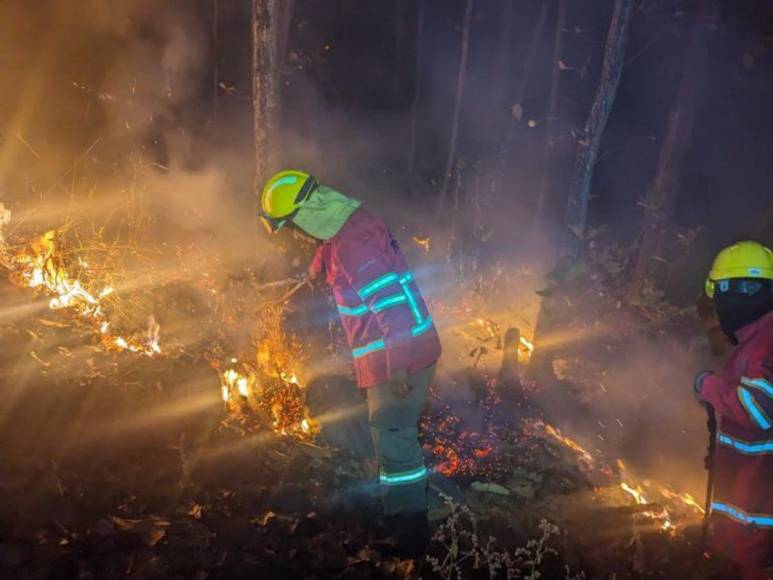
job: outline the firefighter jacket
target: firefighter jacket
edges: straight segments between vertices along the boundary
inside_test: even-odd
[[[773,530],[773,417],[773,311],[735,333],[739,343],[731,353],[721,373],[708,375],[703,381],[700,396],[714,407],[720,417],[716,443],[715,467],[716,471],[716,485],[711,509],[714,518],[735,523],[745,529],[744,533]]]
[[[425,303],[397,243],[383,222],[360,206],[348,218],[335,235],[323,241],[314,258],[310,270],[313,274],[324,274],[326,282],[330,286],[353,357],[358,386],[364,388],[385,383],[402,373],[411,374],[434,365],[441,354],[440,341]]]

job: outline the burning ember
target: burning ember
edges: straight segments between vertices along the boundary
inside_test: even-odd
[[[589,469],[595,467],[596,461],[592,455],[573,439],[561,433],[561,431],[551,425],[540,421],[536,421],[533,426],[561,443],[576,453],[584,466]]]
[[[413,236],[412,240],[427,252],[430,252],[431,248],[431,239],[428,237],[417,236]]]
[[[29,246],[14,254],[9,251],[5,245],[0,231],[0,264],[9,271],[11,280],[15,285],[36,290],[50,296],[48,307],[53,310],[68,310],[82,321],[90,325],[104,347],[111,350],[128,351],[151,357],[161,352],[159,341],[160,327],[152,316],[149,320],[149,325],[144,339],[128,338],[112,333],[109,312],[109,302],[115,291],[111,285],[98,283],[87,261],[82,258],[78,260],[79,276],[73,276],[60,251],[56,230],[51,230],[31,242]],[[10,213],[0,206],[0,226],[10,221]],[[90,288],[101,285],[99,292]],[[90,283],[83,282],[88,278]]]
[[[619,458],[616,462],[619,482],[615,485],[634,501],[636,505],[647,506],[647,510],[640,512],[639,516],[656,522],[660,530],[675,534],[681,522],[693,520],[705,511],[689,493],[680,493],[665,485],[654,485],[648,479],[638,483]],[[576,454],[584,467],[589,470],[595,470],[607,480],[613,473],[601,464],[594,456],[575,441],[551,425],[538,421],[533,424],[539,431],[557,441]]]
[[[478,339],[484,342],[499,338],[501,333],[501,327],[497,323],[490,319],[486,319],[479,316],[469,323],[474,327],[481,328],[485,331],[486,336]],[[531,358],[535,348],[533,342],[521,334],[519,335],[518,356],[519,360],[525,362]]]
[[[276,305],[263,307],[259,314],[259,335],[256,339],[256,354],[254,363],[241,363],[234,357],[220,375],[222,398],[229,412],[237,419],[252,415],[262,417],[276,433],[303,439],[310,438],[316,431],[305,404],[305,390],[297,375],[289,369],[296,364],[302,347],[283,330],[283,307]]]
[[[643,490],[643,485],[652,486],[647,479],[641,484],[633,482],[632,477],[626,469],[624,462],[618,459],[617,464],[621,480],[620,488],[634,499],[638,505],[652,506],[653,509],[643,512],[642,516],[658,522],[660,529],[672,533],[677,529],[676,517],[677,513],[684,519],[694,518],[703,514],[704,510],[689,493],[679,493],[668,487],[661,485],[651,492]],[[660,498],[655,501],[651,501],[655,494],[659,494]]]

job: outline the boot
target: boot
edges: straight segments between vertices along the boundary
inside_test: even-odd
[[[397,542],[396,549],[396,555],[401,558],[422,559],[426,553],[431,539],[431,533],[426,510],[425,512],[413,513],[396,516],[395,529]]]

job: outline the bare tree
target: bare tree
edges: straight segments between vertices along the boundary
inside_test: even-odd
[[[505,163],[510,151],[516,128],[522,119],[523,109],[523,103],[527,87],[533,71],[535,59],[546,20],[548,9],[548,2],[544,0],[541,4],[537,22],[533,29],[526,55],[523,61],[523,67],[515,90],[514,103],[512,107],[503,140],[498,152],[492,189],[495,192],[499,191],[504,174]],[[511,0],[506,0],[509,7]]]
[[[655,274],[654,267],[663,242],[665,225],[670,216],[679,192],[681,168],[691,137],[704,80],[708,53],[708,40],[716,25],[718,7],[715,0],[703,0],[700,12],[689,36],[684,63],[683,75],[670,113],[665,137],[661,146],[656,177],[652,187],[641,204],[644,208],[638,255],[634,266],[629,288],[630,294],[635,294],[642,286],[645,279]]]
[[[295,0],[282,0],[281,5],[281,10],[279,16],[279,24],[278,51],[280,64],[283,64],[288,55],[289,40],[295,5]]]
[[[414,75],[414,96],[411,109],[411,130],[410,151],[409,155],[410,163],[410,170],[412,177],[415,173],[416,165],[417,139],[417,131],[418,111],[421,101],[422,96],[423,54],[424,14],[425,4],[425,0],[418,0],[417,9],[417,24],[416,35]]]
[[[464,93],[469,47],[469,39],[472,16],[473,0],[466,0],[463,22],[460,61],[456,85],[454,107],[449,145],[448,155],[444,173],[441,192],[441,198],[444,199],[448,196],[448,188],[455,161],[459,127],[459,122],[462,102]]]
[[[575,163],[566,215],[565,249],[570,257],[576,257],[580,255],[586,224],[587,212],[592,179],[602,135],[614,102],[622,72],[627,36],[635,0],[615,0],[613,11],[605,46],[601,75],[589,116],[578,141],[578,151]]]
[[[539,193],[536,214],[537,218],[541,218],[550,193],[551,175],[551,164],[558,115],[558,104],[559,86],[561,69],[559,65],[562,49],[563,30],[565,25],[567,8],[567,0],[558,0],[558,6],[553,51],[551,63],[551,80],[548,110],[546,117],[546,129],[542,168],[541,185]]]
[[[219,0],[212,0],[211,31],[212,39],[212,59],[213,63],[212,80],[212,121],[216,120],[217,116],[218,97],[220,80],[219,76],[220,72],[219,67]]]
[[[280,0],[252,0],[253,70],[253,91],[255,162],[254,191],[258,192],[275,168],[274,146],[272,142],[278,117],[280,102],[280,84],[279,80],[280,58],[279,49],[280,27]]]

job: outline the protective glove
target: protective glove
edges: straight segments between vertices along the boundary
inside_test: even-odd
[[[704,379],[708,376],[714,373],[711,371],[702,371],[695,377],[693,387],[696,398],[700,404],[705,405],[707,404],[707,401],[703,398],[702,393]]]
[[[409,395],[412,389],[407,383],[408,375],[407,371],[402,370],[400,371],[391,372],[390,381],[395,396],[399,399],[404,399]]]

